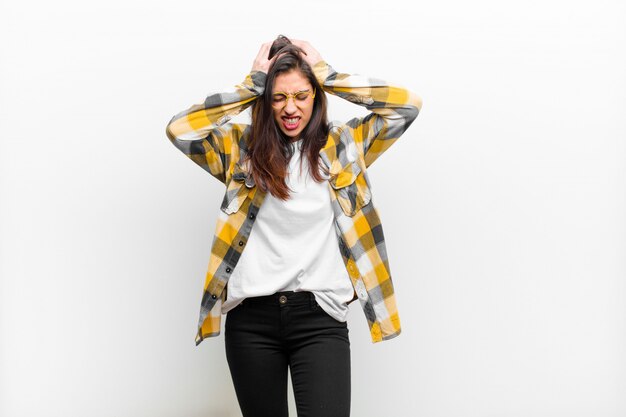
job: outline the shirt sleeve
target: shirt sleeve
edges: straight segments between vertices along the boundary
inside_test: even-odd
[[[227,180],[226,175],[230,161],[232,144],[240,138],[246,125],[226,123],[232,118],[250,106],[264,91],[266,73],[259,71],[253,71],[246,76],[243,82],[235,86],[234,90],[209,95],[202,103],[196,104],[174,116],[166,126],[166,135],[173,144],[193,161],[223,183]]]
[[[422,105],[422,101],[420,97],[404,88],[390,84],[384,81],[359,75],[351,75],[336,72],[331,66],[324,61],[320,61],[312,68],[324,91],[365,107],[372,112],[364,117],[351,119],[346,124],[358,147],[363,153],[365,162],[368,167],[400,137],[417,117]]]

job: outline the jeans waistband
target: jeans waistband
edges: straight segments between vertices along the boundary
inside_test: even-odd
[[[284,306],[289,305],[309,305],[316,308],[317,304],[313,293],[306,291],[281,291],[270,295],[253,297],[249,297],[243,300],[242,304],[248,304]]]

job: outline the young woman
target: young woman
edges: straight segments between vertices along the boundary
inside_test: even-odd
[[[348,304],[358,299],[367,319],[373,343],[390,339],[401,333],[381,223],[371,197],[367,168],[400,137],[418,115],[422,99],[405,89],[380,80],[335,72],[309,43],[280,37],[262,46],[246,79],[232,91],[215,94],[173,117],[167,127],[167,135],[175,146],[226,186],[216,226],[202,301],[196,343],[220,333],[221,315],[226,313],[225,334],[226,357],[243,417],[266,416],[287,416],[287,372],[289,368],[299,417],[333,417],[350,416],[350,344],[347,325]],[[367,108],[372,113],[343,123],[327,122],[325,93],[333,94]],[[251,125],[229,123],[230,118],[251,106]]]

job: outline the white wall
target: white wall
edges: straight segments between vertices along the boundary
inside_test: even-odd
[[[176,150],[164,136],[165,125],[174,114],[203,99],[206,94],[241,82],[261,45],[280,33],[310,41],[337,70],[374,76],[405,85],[424,97],[423,111],[403,138],[370,168],[375,201],[382,216],[403,328],[400,338],[371,345],[363,312],[353,303],[349,323],[353,358],[352,416],[498,417],[619,416],[626,415],[626,291],[625,278],[626,140],[626,7],[622,1],[445,1],[417,2],[335,1],[295,2],[123,1],[91,2],[61,0],[0,3],[0,416],[5,417],[240,416],[225,359],[222,336],[193,345],[200,298],[222,186]],[[343,120],[361,112],[355,105],[332,100],[331,118]]]

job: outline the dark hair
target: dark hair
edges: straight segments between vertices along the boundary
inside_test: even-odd
[[[269,70],[266,78],[264,94],[257,99],[252,106],[252,123],[247,156],[250,160],[251,173],[257,186],[278,198],[284,200],[289,199],[289,188],[285,182],[288,163],[294,152],[290,144],[290,138],[281,131],[274,120],[272,104],[273,87],[274,81],[279,74],[286,73],[296,70],[306,77],[316,92],[313,105],[312,116],[300,135],[302,142],[302,155],[309,161],[309,170],[315,181],[320,182],[324,180],[319,171],[320,166],[319,152],[326,142],[328,133],[327,110],[326,97],[311,68],[303,59],[304,52],[284,36],[279,35],[270,48],[268,59],[278,55]]]

